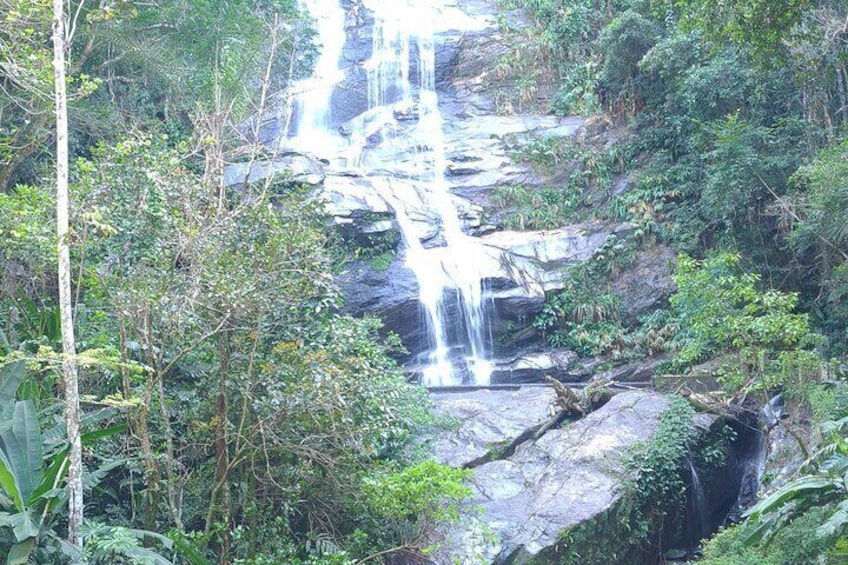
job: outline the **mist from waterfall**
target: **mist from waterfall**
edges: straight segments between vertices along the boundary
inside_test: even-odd
[[[368,111],[347,123],[344,138],[331,126],[329,113],[333,88],[341,79],[338,64],[344,44],[343,32],[344,12],[338,0],[310,0],[305,4],[317,21],[322,52],[314,75],[300,96],[287,144],[299,150],[322,154],[342,139],[348,144],[344,158],[328,157],[332,164],[342,163],[341,173],[357,169],[380,187],[385,186],[384,197],[396,214],[396,220],[405,240],[405,265],[415,274],[419,287],[419,299],[428,330],[429,342],[415,364],[425,386],[488,385],[492,367],[482,284],[476,262],[483,258],[477,240],[463,232],[456,204],[445,179],[446,163],[443,126],[435,80],[435,42],[439,13],[431,0],[365,0],[364,7],[374,15],[372,55],[363,65],[367,76]],[[420,227],[411,219],[412,212],[406,209],[408,201],[422,203],[427,215],[438,225],[438,234],[424,246]],[[400,166],[394,155],[415,154],[413,166]],[[327,93],[328,79],[333,82]]]

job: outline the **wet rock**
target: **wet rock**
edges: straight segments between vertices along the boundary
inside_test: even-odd
[[[224,185],[229,187],[272,180],[283,180],[292,184],[304,184],[316,186],[323,182],[325,176],[323,164],[319,160],[307,155],[291,152],[282,155],[271,161],[262,160],[249,163],[235,163],[224,168]]]
[[[387,269],[380,271],[375,269],[365,261],[356,261],[349,265],[342,274],[334,277],[344,297],[343,312],[354,315],[371,314],[382,318],[385,330],[397,333],[405,345],[417,348],[427,340],[426,328],[418,299],[418,284],[413,272],[403,266],[401,257],[396,257]]]
[[[492,384],[511,383],[543,383],[546,376],[570,382],[579,382],[587,379],[579,377],[575,378],[570,369],[578,359],[578,355],[570,350],[560,349],[552,349],[544,351],[529,352],[511,359],[497,361],[491,376]]]
[[[315,193],[315,197],[323,202],[327,213],[334,218],[334,224],[348,223],[344,220],[367,215],[393,215],[392,210],[385,199],[368,179],[357,177],[330,175],[325,180],[323,184]]]

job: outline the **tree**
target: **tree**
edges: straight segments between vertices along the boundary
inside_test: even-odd
[[[677,362],[685,366],[714,357],[734,353],[738,354],[739,362],[736,367],[729,367],[728,377],[741,377],[741,381],[728,382],[733,386],[744,387],[754,386],[763,390],[779,385],[784,373],[803,359],[807,353],[804,348],[814,344],[816,337],[810,329],[807,314],[795,313],[798,298],[796,294],[784,293],[773,289],[759,290],[760,276],[741,270],[740,256],[724,252],[713,255],[700,262],[684,255],[678,257],[677,270],[673,278],[678,290],[670,299],[672,312],[677,326],[682,329],[673,342]]]
[[[714,42],[719,45],[728,40],[750,49],[761,63],[773,62],[776,58],[786,53],[784,40],[788,38],[796,24],[801,21],[805,11],[812,5],[811,0],[741,0],[716,2],[712,0],[676,0],[675,5],[682,9],[684,25],[704,30],[706,39]]]
[[[71,298],[71,275],[69,241],[68,118],[65,63],[66,37],[64,0],[53,0],[53,57],[56,134],[56,186],[58,271],[63,355],[63,369],[67,431],[70,449],[67,481],[69,496],[68,541],[75,546],[82,549],[83,494],[80,425],[80,406],[76,357]]]

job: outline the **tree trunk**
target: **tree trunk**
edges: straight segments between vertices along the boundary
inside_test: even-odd
[[[219,565],[228,565],[229,552],[231,541],[229,529],[230,525],[230,496],[228,480],[229,464],[230,466],[227,434],[228,412],[228,406],[226,392],[226,379],[229,373],[230,353],[228,339],[224,336],[219,347],[220,362],[215,410],[216,414],[215,446],[216,458],[215,485],[220,488],[220,519],[223,525],[221,535]]]
[[[78,379],[71,299],[71,278],[69,248],[68,131],[68,121],[65,64],[65,21],[63,0],[53,0],[53,51],[56,127],[56,190],[57,214],[59,301],[63,352],[63,369],[67,430],[70,449],[67,481],[69,498],[68,541],[81,550],[82,546],[81,528],[83,519],[83,496]]]

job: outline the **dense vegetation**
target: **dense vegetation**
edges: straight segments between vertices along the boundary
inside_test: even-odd
[[[424,392],[408,384],[389,354],[398,344],[378,336],[379,322],[338,315],[339,296],[329,275],[334,243],[320,206],[294,185],[266,180],[235,191],[223,185],[223,164],[270,157],[253,116],[267,108],[271,97],[309,69],[314,53],[308,19],[291,0],[70,3],[68,69],[70,90],[73,301],[83,408],[86,519],[82,557],[62,539],[66,525],[64,480],[68,458],[62,414],[54,188],[50,3],[36,0],[0,1],[0,415],[0,552],[4,563],[134,563],[345,564],[420,554],[434,541],[434,525],[457,519],[456,505],[468,496],[463,471],[449,470],[420,457],[412,444],[413,434],[432,424]]]
[[[413,435],[432,424],[422,392],[406,383],[389,355],[397,344],[379,337],[377,321],[338,315],[339,296],[329,277],[335,244],[318,207],[297,186],[270,179],[235,192],[223,184],[223,164],[270,157],[256,116],[294,79],[307,73],[314,56],[308,21],[292,0],[70,2],[68,70],[71,97],[73,294],[83,397],[87,511],[85,560],[90,563],[202,563],[343,565],[406,558],[428,551],[439,523],[456,520],[465,474],[419,459]],[[704,550],[707,564],[837,562],[848,553],[845,432],[848,402],[839,367],[848,347],[848,181],[846,1],[748,0],[715,4],[706,0],[502,0],[504,10],[521,7],[532,17],[531,27],[505,30],[519,48],[507,52],[497,70],[515,84],[514,92],[497,94],[503,111],[520,108],[592,116],[585,140],[539,140],[515,153],[551,180],[549,188],[500,187],[492,197],[494,211],[505,226],[518,229],[550,228],[594,217],[629,221],[634,228],[626,238],[611,238],[594,260],[570,273],[570,287],[550,299],[533,325],[550,344],[618,362],[666,351],[664,370],[677,372],[719,358],[718,371],[729,395],[786,393],[799,423],[813,426],[818,443],[798,476],[752,509],[748,522],[721,532]],[[10,563],[65,563],[73,553],[61,539],[66,523],[62,478],[68,458],[61,412],[61,353],[56,279],[50,8],[43,0],[0,0],[0,550]],[[626,321],[614,292],[597,292],[641,251],[659,244],[677,251],[676,292],[666,310]],[[646,498],[681,492],[673,476],[636,485]],[[685,443],[667,442],[666,448],[636,455],[678,466]],[[663,519],[659,509],[649,508],[640,525]]]
[[[846,317],[848,214],[846,195],[846,109],[848,105],[845,40],[848,3],[839,1],[747,0],[737,2],[625,0],[503,0],[503,9],[522,8],[532,17],[529,28],[502,26],[523,47],[502,57],[500,75],[515,78],[517,87],[500,98],[502,109],[522,107],[591,117],[583,140],[539,140],[517,151],[515,158],[535,165],[550,181],[549,188],[501,187],[494,196],[495,213],[514,229],[547,228],[591,218],[626,219],[636,228],[628,238],[611,241],[596,260],[571,272],[571,287],[551,297],[534,325],[554,344],[619,359],[666,351],[670,357],[659,369],[677,373],[710,359],[729,395],[755,394],[763,399],[782,389],[791,400],[795,420],[787,425],[810,425],[820,443],[797,479],[751,510],[749,522],[723,533],[705,549],[708,563],[777,563],[836,562],[845,556],[845,490],[835,479],[844,467],[844,396],[841,361],[846,353]],[[631,322],[622,321],[615,293],[597,291],[640,251],[661,244],[679,252],[675,280],[678,289],[667,309]]]

